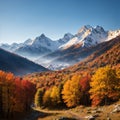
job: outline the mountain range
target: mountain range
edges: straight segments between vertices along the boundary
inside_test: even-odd
[[[58,40],[54,41],[47,37],[43,34],[42,34],[34,39],[35,40],[29,39],[22,43],[14,43],[10,45],[8,44],[1,44],[0,47],[4,49],[15,53],[25,57],[28,56],[26,57],[31,58],[32,55],[32,58],[36,58],[36,57],[45,55],[52,52],[56,51],[59,47],[60,46],[64,44],[70,40],[73,36],[72,34],[68,33],[64,35],[64,37]]]
[[[76,64],[65,69],[65,71],[73,72],[86,71],[87,73],[87,71],[91,72],[89,71],[95,72],[93,71],[100,67],[105,67],[103,66],[109,65],[113,67],[113,66],[115,67],[119,67],[120,69],[120,35],[118,36],[117,37],[112,39],[113,40],[107,41],[97,45],[94,47],[93,46],[93,50],[96,46],[96,48],[99,48],[96,50],[89,56],[82,61],[81,61]]]
[[[83,60],[99,49],[101,49],[102,45],[100,48],[98,45],[103,43],[105,42],[107,46],[107,41],[109,41],[116,37],[120,35],[120,30],[110,31],[108,31],[104,30],[104,28],[100,26],[93,27],[89,25],[84,25],[86,26],[81,27],[79,31],[74,35],[70,34],[72,33],[67,33],[61,38],[57,40],[52,40],[44,35],[45,34],[42,34],[34,39],[35,40],[29,39],[22,43],[14,43],[10,45],[8,44],[1,44],[0,47],[4,49],[32,60],[37,63],[43,65],[43,66],[53,70],[57,70],[65,68],[70,66],[78,62]]]

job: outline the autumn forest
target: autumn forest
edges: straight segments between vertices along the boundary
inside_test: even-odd
[[[120,69],[118,68],[113,68],[110,66],[107,66],[99,68],[94,72],[94,74],[85,73],[79,74],[78,73],[74,74],[67,74],[62,72],[50,73],[46,73],[34,74],[30,76],[29,75],[22,78],[14,76],[12,73],[8,73],[3,71],[0,71],[0,112],[0,116],[3,117],[7,118],[15,116],[16,111],[17,112],[26,112],[30,110],[31,108],[30,106],[38,107],[43,108],[47,107],[48,108],[55,108],[59,106],[63,108],[68,107],[68,108],[75,107],[81,105],[90,106],[107,105],[112,103],[120,99]]]
[[[107,106],[114,104],[119,101],[120,97],[120,60],[119,56],[120,52],[120,37],[118,37],[107,43],[107,45],[102,44],[103,48],[95,52],[90,56],[88,56],[85,60],[78,63],[65,69],[56,71],[48,70],[50,71],[37,72],[29,74],[22,76],[17,76],[10,72],[6,72],[2,70],[0,72],[0,118],[7,120],[10,119],[18,120],[18,115],[21,115],[24,119],[24,115],[28,114],[32,110],[37,109],[42,110],[46,109],[51,110],[56,110],[71,109],[76,108],[80,106],[90,107]],[[101,48],[101,44],[100,47]]]

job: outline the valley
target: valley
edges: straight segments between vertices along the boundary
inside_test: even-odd
[[[11,45],[6,49],[3,43],[0,49],[0,90],[0,114],[0,118],[3,120],[65,120],[80,120],[89,119],[102,120],[107,119],[118,120],[120,116],[120,35],[119,30],[115,31],[108,38],[108,33],[102,27],[98,26],[94,28],[89,26],[85,26],[74,36],[70,34],[66,34],[63,38],[56,41],[52,41],[43,34],[39,37],[37,37],[34,41],[28,40],[20,44],[15,47],[15,51],[11,50]],[[37,55],[37,60],[29,58],[29,55],[36,59]],[[18,47],[20,53],[16,52]],[[45,54],[41,51],[48,51]],[[45,47],[41,47],[42,44]],[[46,65],[48,66],[46,69]]]
[[[0,120],[120,120],[120,13],[120,0],[0,0]]]

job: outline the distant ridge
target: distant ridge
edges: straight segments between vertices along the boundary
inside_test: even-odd
[[[47,71],[47,69],[39,65],[34,63],[35,62],[30,61],[25,58],[21,57],[17,55],[4,50],[0,48],[0,70],[4,70],[5,71],[14,73],[16,75],[23,75],[34,72],[38,72]]]

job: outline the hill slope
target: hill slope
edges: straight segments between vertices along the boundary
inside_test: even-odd
[[[96,46],[97,48],[101,48],[99,49],[92,54],[83,61],[76,64],[75,65],[68,68],[66,70],[73,72],[74,70],[74,72],[79,71],[91,69],[95,69],[99,67],[105,66],[106,65],[119,66],[120,62],[120,36],[119,36],[115,38],[110,41],[102,43]]]
[[[16,75],[24,75],[29,73],[36,72],[47,71],[47,69],[39,65],[34,63],[35,62],[32,62],[24,58],[14,54],[6,51],[0,48],[0,69],[5,71],[14,73]]]

